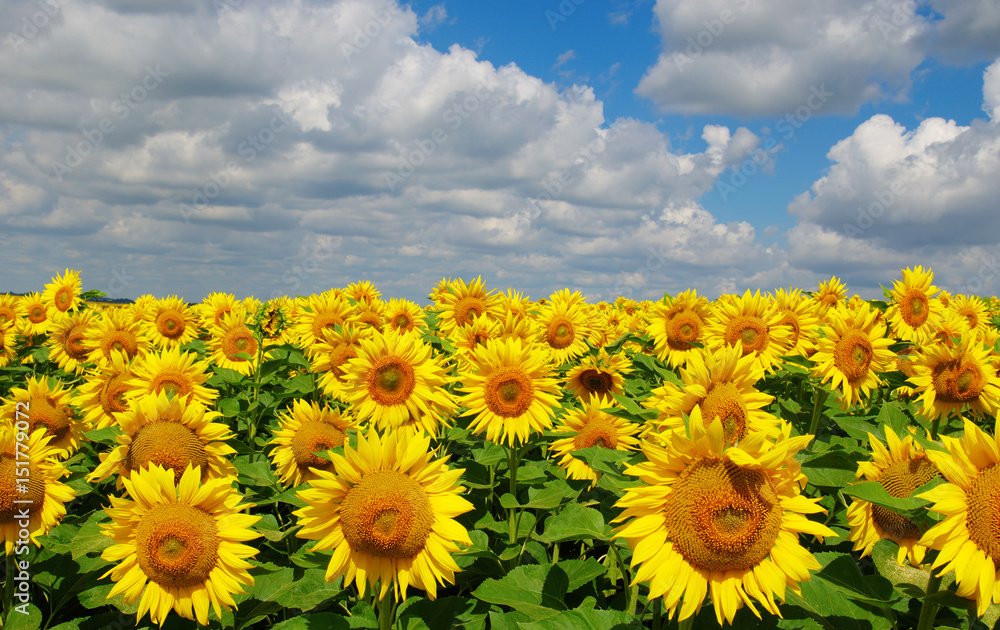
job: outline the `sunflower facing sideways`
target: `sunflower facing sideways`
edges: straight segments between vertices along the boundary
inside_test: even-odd
[[[584,356],[566,375],[566,389],[573,391],[585,405],[595,400],[607,406],[616,404],[612,394],[624,395],[624,384],[623,373],[632,370],[631,360],[623,354],[610,355],[603,347],[596,356]]]
[[[253,504],[240,503],[244,498],[232,488],[233,477],[203,480],[197,467],[187,467],[177,481],[174,471],[155,465],[136,473],[124,483],[130,499],[110,496],[111,507],[104,508],[112,522],[101,525],[103,533],[115,543],[102,552],[102,559],[117,563],[100,578],[110,577],[115,583],[107,598],[122,594],[126,603],[139,602],[135,624],[148,612],[152,622],[162,626],[170,610],[201,625],[207,625],[210,605],[219,619],[223,609],[236,608],[233,593],[244,593],[243,587],[253,585],[255,579],[247,572],[253,565],[247,561],[259,552],[243,543],[260,537],[251,528],[261,517],[242,513]]]
[[[51,436],[50,448],[62,459],[68,458],[76,452],[85,439],[84,433],[87,429],[78,412],[71,406],[73,397],[71,390],[63,386],[61,382],[40,376],[27,378],[26,388],[13,388],[8,399],[0,399],[4,403],[0,409],[0,419],[5,427],[13,427],[16,421],[23,419],[29,423],[28,434],[44,426],[47,435]]]
[[[627,468],[626,473],[637,477],[645,484],[628,489],[615,505],[625,509],[613,522],[628,521],[614,530],[614,538],[625,538],[633,553],[634,583],[649,582],[649,599],[661,597],[669,614],[682,621],[696,614],[710,593],[719,625],[732,622],[737,610],[745,604],[760,618],[754,599],[772,614],[781,615],[774,598],[784,601],[787,588],[799,593],[798,583],[812,579],[809,572],[822,566],[798,541],[798,533],[833,537],[835,533],[822,524],[809,520],[804,514],[823,512],[817,501],[799,494],[798,469],[793,455],[808,444],[812,435],[771,441],[762,433],[754,433],[737,446],[727,447],[721,422],[715,420],[706,428],[697,407],[691,414],[691,437],[674,431],[661,447],[647,441],[642,448],[649,461]]]
[[[353,423],[348,415],[328,406],[320,407],[318,403],[295,399],[291,412],[278,413],[279,424],[270,443],[276,447],[269,453],[284,487],[293,487],[319,477],[312,469],[329,469],[331,461],[317,456],[316,452],[324,452],[345,444],[348,429],[353,428]]]
[[[873,389],[879,387],[881,380],[878,374],[891,370],[896,355],[889,348],[893,341],[885,336],[885,324],[880,318],[881,312],[865,304],[855,311],[842,307],[829,310],[822,331],[823,336],[817,341],[817,350],[811,359],[815,362],[812,373],[825,384],[830,380],[832,389],[838,390],[842,408],[846,409],[868,397]]]
[[[525,444],[532,432],[540,432],[552,427],[552,414],[558,398],[558,383],[552,376],[553,369],[547,349],[532,345],[524,345],[517,337],[504,340],[492,340],[484,347],[478,348],[471,360],[471,369],[462,375],[464,397],[459,401],[475,416],[468,427],[475,433],[486,432],[487,439],[498,444],[506,443],[512,447],[517,443]]]
[[[84,372],[84,365],[89,359],[89,353],[85,345],[87,331],[94,317],[94,311],[83,311],[74,313],[59,313],[53,316],[50,326],[49,337],[45,344],[50,347],[50,360],[55,361],[61,369],[67,372],[73,372],[79,375]]]
[[[128,407],[128,392],[134,388],[128,383],[133,377],[125,353],[116,351],[109,366],[89,372],[84,383],[78,386],[78,394],[71,402],[83,411],[85,424],[92,429],[101,429],[114,425],[116,421],[114,414],[126,411]]]
[[[940,473],[919,444],[915,443],[912,435],[907,435],[901,440],[890,426],[884,425],[886,440],[885,445],[872,434],[868,435],[873,457],[872,462],[859,462],[857,477],[880,483],[890,496],[908,499],[915,490],[938,477]],[[919,567],[922,563],[927,548],[917,543],[924,532],[912,521],[890,510],[859,499],[853,499],[847,511],[847,520],[851,527],[850,540],[854,541],[854,551],[862,551],[862,557],[870,555],[875,543],[882,539],[890,539],[898,545],[897,562],[900,566],[908,556],[911,566]]]
[[[473,509],[473,505],[460,496],[465,487],[456,485],[464,469],[448,470],[447,458],[435,459],[427,436],[416,435],[400,440],[393,431],[381,437],[373,429],[365,435],[359,434],[356,450],[345,444],[344,456],[333,453],[331,470],[316,470],[319,478],[310,482],[310,488],[298,492],[298,497],[308,505],[294,512],[302,526],[296,536],[316,541],[311,551],[332,551],[325,578],[329,582],[344,575],[345,585],[354,582],[363,596],[367,587],[379,587],[379,599],[383,598],[391,587],[396,598],[405,600],[409,585],[424,590],[431,600],[436,599],[438,584],[452,583],[459,568],[450,555],[460,550],[459,544],[472,546],[468,531],[454,518]]]
[[[600,480],[601,473],[592,469],[585,461],[574,458],[570,452],[597,446],[612,450],[629,451],[636,450],[640,441],[635,437],[639,430],[639,426],[626,420],[603,412],[598,402],[594,402],[583,409],[575,409],[561,419],[561,424],[556,426],[554,431],[558,433],[574,433],[572,437],[562,438],[553,442],[550,448],[553,457],[558,459],[558,466],[565,471],[570,479],[589,480],[592,488]]]

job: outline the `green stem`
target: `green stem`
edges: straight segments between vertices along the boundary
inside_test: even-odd
[[[393,620],[395,610],[394,603],[394,593],[390,589],[378,602],[378,621],[380,630],[390,630],[393,624]]]
[[[694,622],[696,615],[693,614],[687,618],[683,620],[678,622],[678,630],[690,630],[693,628]]]
[[[508,458],[509,493],[513,496],[515,501],[517,501],[517,469],[519,465],[520,455],[520,449],[512,446],[507,446]],[[517,529],[520,516],[518,512],[517,508],[513,508],[508,512],[509,534],[509,544],[514,545],[517,541]]]
[[[934,626],[934,622],[939,608],[939,605],[930,601],[930,597],[938,592],[941,582],[941,578],[931,569],[924,598],[921,607],[917,630],[932,630]]]
[[[652,630],[661,630],[661,608],[662,598],[657,596],[653,604],[653,613]]]
[[[823,414],[824,404],[828,394],[824,389],[817,387],[814,396],[814,406],[808,434],[815,436],[819,428],[819,421]]]
[[[3,615],[0,619],[3,622],[0,627],[5,625],[11,609],[13,605],[13,568],[11,564],[13,556],[12,554],[6,554],[5,591],[5,595],[3,603]]]
[[[940,415],[932,421],[931,430],[931,440],[937,440],[940,423],[941,416]]]

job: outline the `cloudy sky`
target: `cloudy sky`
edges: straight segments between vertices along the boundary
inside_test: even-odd
[[[905,266],[932,266],[937,286],[953,291],[996,295],[1000,277],[1000,0],[812,0],[421,0],[402,5],[390,0],[7,0],[0,9],[0,291],[36,291],[65,267],[81,271],[85,287],[120,297],[175,294],[196,302],[213,290],[265,297],[311,293],[370,279],[385,295],[420,301],[442,277],[482,278],[492,288],[514,287],[537,299],[566,286],[595,301],[620,295],[654,299],[692,287],[711,298],[724,292],[787,287],[810,289],[834,274],[863,297],[878,297]]]

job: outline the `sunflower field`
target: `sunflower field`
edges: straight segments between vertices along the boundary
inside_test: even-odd
[[[424,305],[383,297],[368,281],[312,295],[265,301],[213,292],[202,303],[145,295],[130,304],[108,304],[69,269],[36,293],[0,296],[0,529],[5,543],[3,629],[88,630],[140,628],[498,630],[673,628],[860,629],[993,628],[1000,619],[1000,442],[1000,300],[939,291],[930,269],[904,269],[881,300],[861,300],[834,277],[811,292],[796,289],[724,295],[711,302],[692,289],[658,301],[590,302],[566,289],[539,300],[459,279],[442,279]]]

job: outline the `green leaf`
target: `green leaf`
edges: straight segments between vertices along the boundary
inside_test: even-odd
[[[844,594],[853,600],[874,605],[881,609],[887,617],[892,617],[890,606],[893,599],[893,585],[886,579],[880,576],[866,576],[862,575],[855,559],[850,554],[829,552],[818,552],[813,555],[824,567],[812,577],[828,581]]]
[[[569,611],[564,611],[543,620],[517,624],[521,630],[623,630],[643,627],[634,615],[622,611],[612,610],[577,609]]]
[[[117,444],[117,436],[121,435],[121,430],[114,426],[86,432],[84,434],[88,441],[101,444]]]
[[[475,599],[451,596],[432,600],[419,597],[412,597],[402,604],[397,612],[397,627],[401,630],[449,630],[463,627],[462,621],[468,620],[472,617],[471,613],[476,607],[478,603]],[[480,617],[485,619],[485,611]]]
[[[327,612],[309,614],[298,616],[271,626],[272,630],[315,630],[319,628],[335,630],[348,630],[352,627],[343,615]]]
[[[275,477],[271,474],[270,462],[267,460],[261,460],[254,462],[247,461],[243,456],[234,459],[233,464],[242,478],[246,480],[249,484],[257,486],[269,487],[275,485]]]
[[[856,480],[857,460],[841,450],[829,450],[816,457],[802,462],[802,471],[807,477],[809,482],[815,486],[824,487],[841,488]]]
[[[474,597],[492,604],[509,606],[520,612],[531,615],[535,613],[544,614],[551,610],[567,610],[564,600],[568,586],[568,578],[565,572],[556,565],[522,565],[514,569],[501,579],[487,579],[472,593]]]
[[[34,603],[28,602],[26,606],[21,608],[15,608],[8,614],[6,622],[3,626],[4,630],[36,630],[41,627],[42,621],[42,616],[41,612]],[[15,599],[14,606],[19,606],[22,604]],[[25,610],[26,614],[20,612]]]
[[[568,580],[567,592],[570,593],[606,573],[607,569],[602,563],[593,558],[587,558],[583,559],[576,559],[562,560],[556,564],[566,573]]]
[[[610,539],[610,527],[605,523],[603,515],[598,510],[572,503],[558,513],[546,519],[544,534],[537,539],[544,543],[550,543],[570,540],[591,539],[605,541]]]

